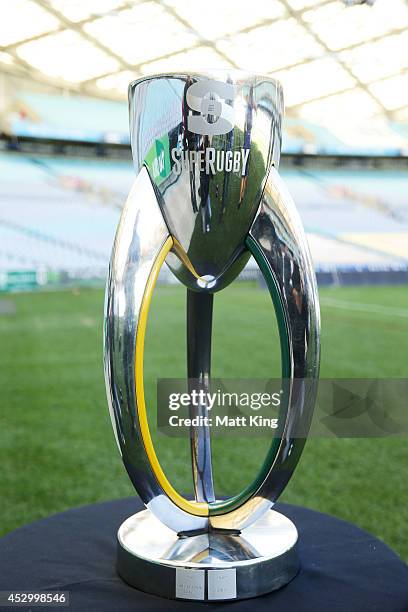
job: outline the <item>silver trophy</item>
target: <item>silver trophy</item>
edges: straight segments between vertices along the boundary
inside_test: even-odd
[[[124,580],[138,589],[169,598],[211,601],[249,598],[277,589],[291,580],[298,572],[297,529],[290,520],[272,508],[291,477],[301,455],[314,408],[319,367],[319,343],[320,323],[316,281],[303,227],[294,204],[277,170],[280,158],[283,97],[280,83],[269,78],[233,72],[213,74],[167,74],[144,78],[130,83],[129,99],[132,152],[137,175],[121,216],[111,256],[105,303],[104,356],[107,395],[114,432],[126,470],[146,509],[125,520],[118,532],[117,570]],[[210,376],[213,295],[236,278],[253,255],[270,291],[279,328],[282,370],[287,399],[279,409],[280,433],[274,440],[256,478],[239,494],[223,501],[216,498],[213,483],[210,430],[204,426],[192,428],[191,451],[195,500],[187,499],[174,489],[160,465],[150,435],[144,395],[143,364],[145,330],[152,293],[163,261],[187,289],[188,380],[203,389],[209,388]],[[206,405],[195,407],[196,414],[204,414]]]

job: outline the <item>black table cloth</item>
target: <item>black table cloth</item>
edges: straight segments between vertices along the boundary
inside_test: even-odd
[[[301,560],[301,571],[295,579],[279,591],[250,600],[220,603],[205,603],[167,600],[138,591],[122,582],[115,572],[116,531],[124,519],[142,508],[140,501],[132,498],[83,507],[58,514],[19,529],[0,539],[0,590],[32,591],[61,590],[70,591],[70,606],[59,610],[97,612],[175,610],[194,610],[207,609],[239,612],[250,609],[254,612],[408,612],[408,566],[389,548],[371,535],[350,524],[330,516],[303,508],[279,503],[277,509],[293,520],[299,530],[299,552]],[[54,609],[35,607],[32,611]]]

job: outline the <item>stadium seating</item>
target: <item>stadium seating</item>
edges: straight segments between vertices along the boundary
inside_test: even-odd
[[[85,96],[63,96],[22,90],[17,92],[15,102],[6,115],[5,120],[10,135],[61,140],[84,141],[95,143],[129,143],[128,111],[126,102],[97,99]],[[371,119],[368,124],[361,122],[351,126],[352,131],[351,135],[344,132],[334,133],[323,124],[318,124],[300,117],[287,116],[284,123],[283,152],[295,154],[301,153],[379,155],[396,156],[407,153],[407,123]]]
[[[125,103],[98,99],[82,96],[58,96],[41,93],[23,92],[19,93],[18,100],[9,115],[8,121],[10,133],[16,136],[26,136],[51,139],[97,142],[129,143],[127,110]]]
[[[28,157],[20,154],[4,153],[0,155],[0,172],[3,177],[0,186],[0,273],[5,274],[20,271],[31,271],[64,274],[72,278],[104,278],[120,210],[132,184],[134,173],[130,163],[118,161],[72,159],[64,157]],[[402,172],[381,172],[333,170],[296,170],[283,168],[282,172],[298,207],[307,232],[316,268],[321,271],[344,269],[399,269],[407,265],[406,246],[408,242],[408,207],[406,199],[408,177]]]

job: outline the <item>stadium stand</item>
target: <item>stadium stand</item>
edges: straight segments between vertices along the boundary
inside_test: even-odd
[[[104,279],[119,213],[135,175],[130,162],[61,157],[29,156],[13,153],[2,153],[0,158],[0,287],[4,290],[45,284]],[[408,204],[406,200],[408,177],[403,171],[360,171],[290,168],[283,167],[282,171],[298,207],[307,231],[316,268],[322,279],[338,278],[339,273],[362,271],[406,271],[408,264],[406,245],[408,241]],[[247,274],[255,269],[251,262]]]
[[[129,137],[127,103],[119,101],[98,99],[86,96],[65,96],[39,93],[22,90],[16,94],[14,101],[5,114],[3,130],[10,136],[74,141],[129,144]],[[350,127],[352,134],[342,126],[338,133],[331,127],[304,119],[288,116],[285,120],[283,146],[283,152],[293,154],[297,153],[347,155],[353,154],[357,155],[398,156],[407,152],[408,148],[407,142],[408,124],[384,119],[370,120],[369,124],[361,122]]]
[[[123,203],[131,178],[129,167],[119,167],[113,162],[96,163],[89,160],[82,164],[77,160],[65,161],[25,158],[15,155],[0,155],[0,172],[2,176],[0,191],[0,286],[6,289],[28,285],[63,281],[72,278],[78,279],[103,278],[106,273],[107,262],[118,217],[117,202]]]
[[[6,117],[7,132],[11,135],[22,137],[32,137],[50,139],[97,142],[129,143],[126,103],[96,99],[84,96],[61,96],[23,91],[18,94]]]

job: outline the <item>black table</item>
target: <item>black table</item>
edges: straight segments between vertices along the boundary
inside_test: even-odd
[[[123,583],[115,573],[116,531],[123,520],[141,508],[141,503],[133,498],[83,507],[58,514],[19,529],[0,539],[0,590],[64,590],[70,592],[70,607],[59,610],[97,612],[179,610],[187,611],[208,608],[233,612],[246,610],[276,612],[408,612],[408,566],[389,548],[371,535],[350,524],[330,516],[296,506],[278,504],[277,508],[295,522],[299,531],[299,549],[302,567],[297,577],[285,587],[268,595],[246,601],[210,604],[167,600],[138,591]],[[36,607],[31,610],[51,610],[56,608]]]

